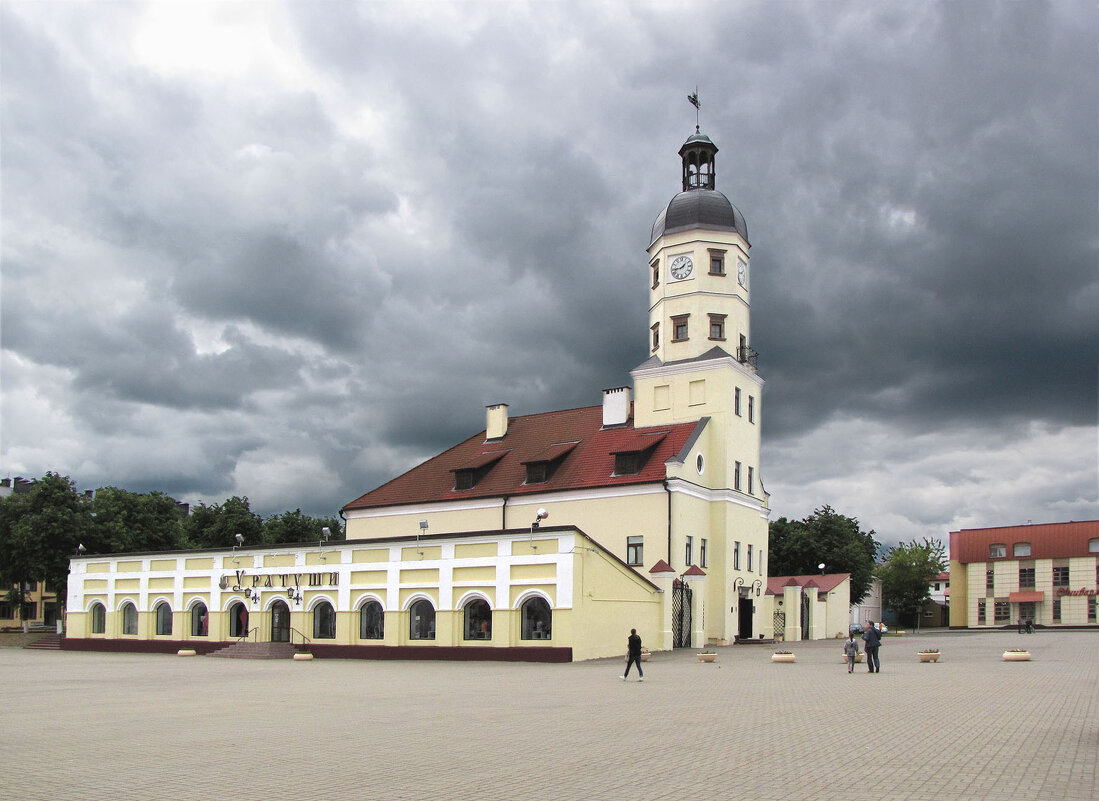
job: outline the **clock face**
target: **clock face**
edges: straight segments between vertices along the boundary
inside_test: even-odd
[[[747,271],[748,267],[746,262],[742,260],[738,260],[738,283],[747,289],[748,283],[747,285],[748,278]]]
[[[693,270],[693,262],[690,256],[686,255],[682,255],[675,258],[671,263],[669,268],[670,272],[674,279],[681,280],[688,278],[691,274]]]

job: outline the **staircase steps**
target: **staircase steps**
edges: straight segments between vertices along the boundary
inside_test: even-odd
[[[61,650],[61,645],[62,635],[56,634],[46,635],[24,646],[25,649],[54,650]]]
[[[282,642],[240,642],[220,649],[207,655],[215,657],[251,659],[291,659],[298,650],[293,644]]]

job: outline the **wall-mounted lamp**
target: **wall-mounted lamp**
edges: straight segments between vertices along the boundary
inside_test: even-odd
[[[762,582],[760,579],[756,579],[751,586],[754,588],[755,594],[758,598],[760,596],[762,587]]]
[[[289,600],[300,606],[302,602],[302,597],[300,589],[292,587],[287,590],[287,596]]]
[[[427,520],[420,520],[419,523],[419,531],[417,535],[417,547],[421,560],[423,557],[423,551],[419,549],[420,539],[420,535],[426,533],[429,527]]]
[[[237,544],[232,547],[232,561],[236,564],[240,564],[236,553],[238,547],[242,547],[244,539],[242,534],[236,533],[234,536]]]
[[[549,514],[547,510],[543,508],[538,508],[535,519],[531,525],[530,530],[530,540],[532,549],[537,551],[537,546],[533,546],[533,534],[535,529],[539,528],[541,521],[548,518]]]

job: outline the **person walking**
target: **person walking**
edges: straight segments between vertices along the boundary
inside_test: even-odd
[[[852,674],[858,652],[858,645],[854,638],[854,632],[850,632],[848,641],[845,642],[843,650],[847,658],[848,666],[848,672]]]
[[[866,644],[864,649],[866,654],[866,659],[870,673],[880,673],[879,648],[881,644],[881,633],[875,627],[873,621],[869,621],[868,626],[862,637]]]
[[[642,643],[641,637],[636,633],[636,629],[632,629],[627,642],[627,663],[625,672],[621,677],[624,682],[627,679],[631,666],[636,664],[639,681],[643,681],[643,673],[641,665]]]

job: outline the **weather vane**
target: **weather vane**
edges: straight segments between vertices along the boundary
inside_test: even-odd
[[[699,119],[700,102],[698,96],[698,89],[696,85],[695,92],[687,97],[688,101],[696,108],[696,133],[700,133]]]

